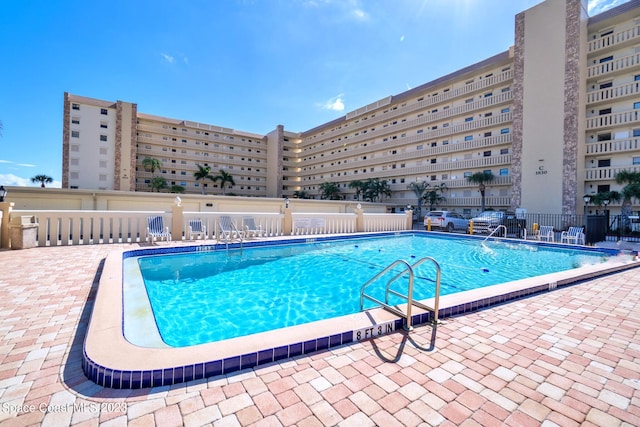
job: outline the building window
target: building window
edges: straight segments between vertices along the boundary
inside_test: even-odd
[[[610,167],[611,165],[611,159],[602,159],[598,160],[598,167]]]
[[[472,176],[472,173],[470,172],[464,172],[464,178],[467,178]]]
[[[611,140],[611,134],[610,132],[608,133],[598,134],[597,136],[597,140],[600,141],[606,141]]]
[[[80,131],[79,133],[79,131],[72,131],[71,134],[72,137],[75,138],[79,138]]]
[[[473,121],[473,117],[468,117],[464,119],[465,122],[469,122]]]
[[[103,169],[106,169],[107,167],[107,162],[103,160],[102,159],[99,163],[99,167]]]
[[[633,161],[632,162],[633,165],[640,165],[640,157],[637,156],[632,158]]]
[[[108,110],[103,108],[101,110],[101,115],[108,115]]]
[[[613,111],[612,110],[611,108],[605,108],[607,109],[603,109],[599,110],[599,115],[604,115],[609,114]]]
[[[500,169],[499,174],[501,176],[508,176],[508,169],[506,168],[502,168],[504,169]]]
[[[73,103],[72,105],[72,109],[75,110],[80,110],[80,105],[76,103]]]
[[[100,135],[100,141],[106,142],[107,140],[107,135]]]
[[[509,149],[508,148],[504,148],[500,150],[500,154],[502,155],[505,155],[509,153]]]
[[[636,137],[640,137],[640,129],[634,129],[633,132],[633,136]]]
[[[101,128],[106,129],[108,128],[108,124],[104,122],[101,122],[100,127]]]
[[[100,174],[99,177],[99,181],[107,181],[107,175],[103,174]]]
[[[464,141],[469,141],[473,140],[473,136],[471,135],[466,136],[464,137]]]
[[[77,180],[79,177],[79,173],[77,172],[71,172],[70,175],[70,179],[72,179]]]
[[[500,133],[503,134],[508,134],[509,132],[509,128],[504,128],[502,129],[501,129]]]
[[[490,150],[488,151],[484,151],[483,153],[483,157],[489,157],[491,156],[491,152]]]
[[[72,124],[76,124],[79,125],[80,123],[80,119],[78,118],[72,118]]]
[[[635,109],[640,109],[640,102],[634,102],[633,107]]]
[[[511,110],[507,107],[508,108],[503,108],[501,111],[501,113],[509,113],[510,111]]]
[[[613,86],[613,82],[611,81],[609,82],[608,82],[600,84],[599,89],[604,89],[609,88]]]
[[[640,81],[640,75],[635,75],[634,77],[634,81]]]
[[[107,155],[107,148],[103,147],[101,147],[99,151],[99,154],[102,155]]]
[[[601,58],[599,61],[599,63],[603,63],[608,62],[613,60],[613,56],[612,55],[604,58]]]

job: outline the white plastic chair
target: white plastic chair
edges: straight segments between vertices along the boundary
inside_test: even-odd
[[[207,236],[206,231],[206,227],[200,219],[191,219],[188,226],[189,230],[189,240],[195,240],[196,237],[206,239]]]
[[[561,243],[578,244],[582,243],[584,246],[585,242],[584,227],[571,227],[566,231],[561,232]]]
[[[150,238],[152,244],[156,239],[169,241],[171,238],[171,234],[168,227],[165,227],[163,223],[163,216],[152,216],[148,218],[148,222],[146,240],[148,242]]]
[[[262,237],[264,233],[262,229],[261,225],[256,225],[254,218],[250,216],[244,217],[244,229],[246,237]]]
[[[230,216],[224,215],[219,218],[218,222],[218,226],[220,234],[218,240],[222,240],[226,242],[236,239],[243,240],[244,236],[244,232],[239,230],[233,222]]]
[[[554,232],[553,230],[553,226],[540,226],[538,232],[536,236],[536,239],[540,241],[554,242],[555,240]]]

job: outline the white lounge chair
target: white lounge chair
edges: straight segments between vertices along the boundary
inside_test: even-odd
[[[262,237],[264,233],[261,225],[256,225],[254,218],[250,216],[244,217],[244,229],[246,237]]]
[[[241,242],[244,238],[244,232],[238,229],[232,220],[230,216],[224,215],[219,217],[218,221],[219,235],[218,240],[222,240],[226,242],[233,240],[238,240],[238,238]]]
[[[191,219],[188,226],[189,230],[189,240],[195,240],[195,238],[201,238],[206,239],[207,236],[206,231],[206,227],[200,219]]]
[[[171,234],[168,227],[165,227],[163,223],[163,216],[152,216],[148,218],[148,222],[146,240],[148,242],[150,238],[152,244],[156,239],[169,241],[171,238]]]
[[[585,236],[583,231],[585,227],[571,227],[566,231],[561,232],[561,243],[576,244],[585,244]]]
[[[536,239],[540,241],[554,242],[555,240],[554,232],[553,230],[553,226],[540,226],[536,235]]]

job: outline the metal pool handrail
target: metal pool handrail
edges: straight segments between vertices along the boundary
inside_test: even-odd
[[[406,320],[404,329],[410,331],[413,329],[412,324],[412,317],[411,313],[413,305],[434,313],[434,323],[438,322],[439,299],[440,289],[441,270],[439,265],[436,260],[431,257],[424,257],[412,265],[403,260],[396,260],[364,284],[361,289],[360,296],[360,310],[364,310],[364,298],[368,299],[376,303],[391,312]],[[432,261],[436,268],[436,286],[434,302],[434,307],[430,307],[425,304],[413,300],[414,276],[415,278],[414,268],[427,261]],[[385,290],[385,302],[381,301],[365,293],[366,288],[392,269],[398,265],[403,265],[405,268],[388,281]],[[391,284],[408,272],[409,276],[409,284],[407,296],[389,288]],[[407,300],[407,306],[406,313],[393,306],[389,305],[389,293]]]

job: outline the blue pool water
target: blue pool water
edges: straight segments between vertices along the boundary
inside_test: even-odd
[[[360,308],[360,290],[362,285],[394,261],[403,259],[412,264],[426,255],[435,258],[442,268],[441,287],[442,295],[575,268],[584,265],[604,262],[609,255],[601,252],[489,241],[483,244],[476,239],[419,235],[402,235],[386,237],[249,248],[237,250],[139,257],[138,261],[161,338],[170,346],[181,347],[216,341],[358,312]],[[432,263],[424,263],[416,269],[414,299],[424,299],[434,296],[436,271]],[[385,283],[395,274],[391,273],[375,283],[367,293],[383,300]],[[394,289],[401,291],[407,287],[407,279],[394,283]],[[405,302],[399,299],[391,303]]]

